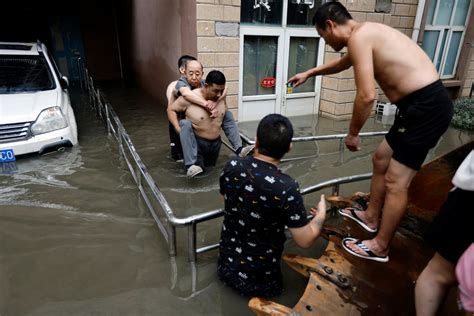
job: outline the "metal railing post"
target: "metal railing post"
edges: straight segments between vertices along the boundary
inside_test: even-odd
[[[103,119],[103,115],[104,107],[100,92],[99,88],[98,90],[98,97],[99,111],[99,115],[101,119]]]
[[[137,177],[136,182],[137,180],[137,184],[141,189],[142,185],[142,174],[141,169],[138,163],[136,166],[136,171]]]
[[[344,160],[344,151],[345,149],[344,138],[341,138],[339,141],[339,145],[340,157],[339,157],[341,164]]]
[[[168,222],[167,228],[168,226],[168,241],[169,255],[173,257],[177,256],[176,241],[176,227],[173,225],[169,223]]]
[[[109,107],[107,102],[105,105],[106,118],[107,130],[107,131],[110,136],[111,130],[111,125],[110,127],[111,121],[110,123]]]
[[[79,58],[76,58],[77,67],[79,79],[80,86],[81,90],[83,90],[82,77],[82,70],[80,65],[81,61],[81,57],[77,57]]]
[[[85,78],[86,89],[89,96],[90,98],[90,86],[91,84],[88,71],[89,70],[85,69],[85,76],[84,80]]]
[[[100,113],[100,105],[99,103],[100,101],[99,96],[100,98],[99,93],[99,88],[96,88],[95,93],[95,104],[98,109],[99,107],[99,115]]]
[[[197,257],[196,248],[196,222],[192,222],[188,227],[188,244],[189,250],[188,248],[189,260],[192,262],[196,262]]]
[[[123,139],[122,134],[120,128],[120,126],[117,131],[118,133],[119,146],[119,150],[121,154],[121,156],[125,156],[123,144]]]

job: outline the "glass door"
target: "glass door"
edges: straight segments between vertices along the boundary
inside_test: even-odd
[[[289,78],[296,74],[307,70],[321,64],[324,48],[323,40],[318,37],[315,30],[286,29],[285,34],[285,40],[283,80],[286,83]],[[280,109],[280,113],[287,116],[296,116],[314,114],[318,113],[319,109],[319,102],[321,83],[321,76],[309,78],[302,86],[294,88],[284,85],[282,91],[282,100]]]
[[[286,80],[297,73],[321,64],[324,52],[324,42],[319,37],[311,21],[315,11],[323,1],[319,0],[242,0],[241,6],[240,51],[239,112],[239,121],[259,120],[268,113],[280,113],[287,116],[310,115],[317,113],[319,109],[319,94],[321,82],[320,78],[310,79],[303,85],[294,89],[287,89]]]
[[[241,36],[241,52],[240,71],[241,73],[239,85],[239,121],[245,121],[258,120],[270,113],[280,113],[279,105],[282,103],[281,87],[284,86],[282,73],[283,65],[283,30],[279,29],[262,29],[258,28],[249,28],[245,30],[245,34]]]

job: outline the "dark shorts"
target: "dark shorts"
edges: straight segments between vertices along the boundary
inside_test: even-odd
[[[472,206],[474,199],[474,191],[468,191],[457,188],[450,192],[447,199],[425,235],[426,239],[441,256],[454,264],[456,264],[462,254],[474,241],[474,230],[472,226],[474,222],[474,210]]]
[[[404,97],[396,103],[398,109],[394,124],[388,133],[385,138],[393,151],[393,158],[399,162],[415,170],[419,170],[425,159],[429,150],[434,147],[442,135],[448,129],[453,113],[453,104],[448,94],[441,81],[439,80]]]
[[[222,143],[220,137],[215,140],[209,140],[201,138],[196,135],[197,148],[198,146],[197,160],[196,164],[202,167],[208,167],[216,165]]]

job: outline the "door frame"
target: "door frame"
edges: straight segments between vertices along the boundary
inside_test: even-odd
[[[282,77],[282,65],[284,60],[283,57],[283,41],[284,29],[280,27],[276,28],[249,26],[241,26],[240,33],[239,76],[239,90],[238,97],[239,101],[238,104],[240,110],[242,108],[243,101],[252,101],[275,100],[274,112],[279,113],[277,106],[281,101],[281,95],[277,88],[281,85]],[[243,79],[244,57],[244,40],[245,36],[262,36],[277,37],[277,44],[278,46],[277,51],[275,93],[271,94],[250,96],[243,96]],[[242,121],[243,117],[242,118],[243,113],[239,110],[239,121]]]
[[[286,23],[287,9],[287,1],[284,1],[283,10],[283,23],[277,26],[259,25],[240,25],[239,44],[240,48],[239,59],[238,109],[238,121],[249,121],[247,115],[244,116],[243,106],[244,102],[261,101],[267,101],[274,100],[273,113],[287,114],[286,107],[286,99],[293,99],[314,96],[314,101],[312,109],[312,113],[318,113],[320,100],[321,88],[321,76],[317,76],[315,82],[314,92],[298,93],[287,97],[286,86],[289,56],[289,45],[291,37],[304,37],[319,38],[317,61],[316,67],[324,62],[325,41],[317,32],[314,27],[310,26],[296,27],[297,26],[287,27]],[[244,57],[244,42],[245,36],[267,36],[278,37],[277,41],[278,47],[277,52],[275,93],[255,96],[243,96],[243,79]]]

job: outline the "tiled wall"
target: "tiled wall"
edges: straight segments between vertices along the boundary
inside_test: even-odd
[[[197,44],[198,58],[204,66],[205,75],[210,71],[214,69],[222,71],[226,75],[228,89],[227,104],[230,110],[233,112],[234,118],[238,117],[237,112],[238,102],[237,98],[238,92],[239,66],[239,32],[240,10],[240,0],[196,0],[197,22]]]

